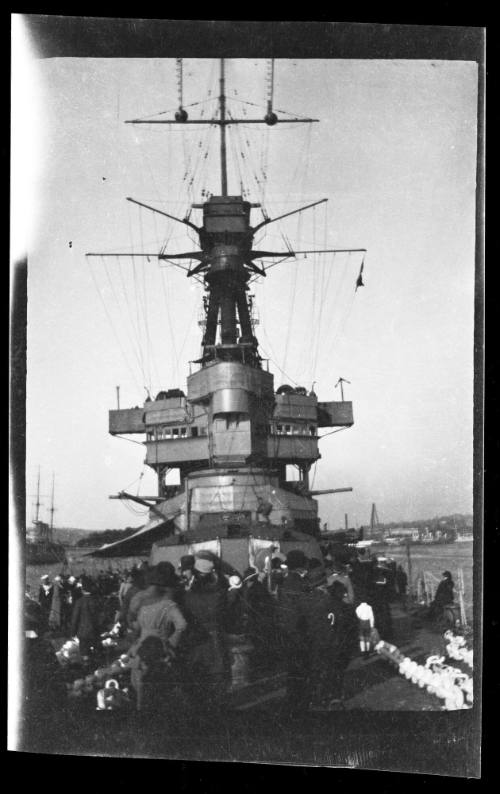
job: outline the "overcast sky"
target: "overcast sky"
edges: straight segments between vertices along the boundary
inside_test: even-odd
[[[361,263],[360,254],[312,257],[278,265],[254,286],[259,319],[257,334],[277,387],[284,382],[313,387],[321,400],[339,399],[338,377],[346,378],[345,395],[354,402],[355,427],[329,436],[319,444],[322,456],[313,475],[315,488],[352,487],[354,492],[320,498],[321,520],[336,529],[348,512],[351,525],[368,524],[373,501],[382,522],[472,511],[473,306],[477,69],[474,63],[435,61],[278,60],[275,66],[274,106],[279,110],[319,119],[321,123],[273,127],[248,125],[230,133],[229,191],[239,193],[241,180],[251,201],[262,201],[271,215],[327,197],[327,204],[270,227],[264,244],[280,251],[287,239],[295,249],[317,247],[368,248],[364,268],[365,287],[353,292]],[[202,288],[173,267],[138,258],[85,258],[86,252],[125,251],[191,250],[195,247],[180,225],[131,206],[128,195],[182,217],[190,201],[203,201],[201,191],[219,192],[216,128],[194,125],[186,132],[167,126],[126,125],[122,121],[167,111],[170,118],[177,104],[175,60],[52,59],[22,64],[13,75],[15,231],[22,225],[28,240],[27,520],[32,519],[37,467],[42,467],[42,493],[49,494],[52,471],[56,477],[56,525],[101,529],[140,525],[144,519],[107,497],[123,489],[155,494],[155,474],[143,468],[144,448],[107,435],[107,410],[116,407],[116,385],[120,386],[121,408],[142,405],[147,391],[186,386],[189,360],[199,357]],[[266,102],[266,61],[227,61],[227,90],[232,116],[261,116]],[[217,61],[184,61],[184,105],[217,95]],[[211,111],[211,102],[188,108],[192,118]]]

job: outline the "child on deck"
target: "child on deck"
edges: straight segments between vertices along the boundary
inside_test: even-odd
[[[374,614],[371,606],[366,601],[362,601],[355,610],[359,625],[359,639],[361,652],[364,656],[368,656],[372,649],[372,632],[375,627]]]

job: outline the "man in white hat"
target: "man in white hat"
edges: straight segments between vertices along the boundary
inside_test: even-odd
[[[185,592],[184,605],[188,628],[185,635],[186,649],[186,672],[190,693],[199,703],[200,698],[213,705],[221,703],[225,690],[225,679],[226,671],[224,637],[224,623],[227,581],[217,573],[213,556],[209,552],[201,551],[195,555],[194,570],[194,579],[190,589]]]
[[[45,574],[40,577],[41,584],[39,590],[39,594],[38,601],[41,607],[42,623],[43,630],[47,630],[52,603],[53,591],[53,587],[50,581],[49,574]]]
[[[229,579],[229,588],[227,594],[224,621],[224,625],[226,633],[232,635],[240,635],[245,632],[246,624],[246,615],[245,602],[243,596],[243,582],[239,575],[232,575]]]

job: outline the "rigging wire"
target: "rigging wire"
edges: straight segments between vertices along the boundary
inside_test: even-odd
[[[105,273],[118,310],[121,314],[120,302],[116,293],[113,281],[110,276],[105,257],[100,257],[102,267]],[[134,349],[133,344],[133,338],[131,337],[127,321],[125,316],[125,322],[120,321],[120,326],[125,328],[130,341],[132,349],[135,354],[144,380],[145,374],[141,367],[141,362],[140,357],[137,352],[138,348]]]
[[[147,286],[144,262],[141,264],[142,286],[143,297],[142,301],[144,326],[146,335],[147,355],[148,364],[149,386],[149,391],[152,391],[151,364],[153,365],[159,383],[160,380],[157,369],[149,329],[149,313],[147,293]],[[139,216],[140,240],[141,248],[141,252],[144,252],[143,217],[142,213],[144,208],[138,206]]]
[[[126,365],[131,373],[132,377],[139,389],[140,389],[136,374],[130,364],[126,355],[119,336],[100,290],[90,261],[90,257],[87,257],[87,260],[93,283],[101,301],[106,315],[113,332]]]
[[[272,357],[265,350],[259,342],[259,346],[264,355],[264,357],[273,363],[281,373],[283,375],[292,383],[296,386],[299,386],[299,383],[296,381],[282,369]],[[268,341],[269,343],[269,338]]]
[[[283,358],[283,372],[285,369],[287,360],[293,315],[295,301],[297,278],[297,263],[294,263],[291,288],[289,301],[288,320],[285,347]]]
[[[170,332],[171,344],[175,359],[174,376],[176,382],[178,379],[178,375],[179,355],[176,350],[174,330],[173,330],[171,313],[169,309],[167,294],[166,273],[166,268],[160,268],[161,277],[161,281],[168,326]]]
[[[131,345],[137,360],[140,369],[140,343],[138,331],[135,327],[134,319],[124,279],[121,262],[121,257],[117,257],[118,263],[118,269],[121,287],[128,313],[130,323],[126,322],[125,325],[129,333],[129,337],[131,340]],[[130,328],[133,333],[130,333]]]
[[[328,261],[330,257],[326,255],[323,261],[327,272],[327,278],[321,293],[324,297],[321,305],[321,309],[328,298],[331,279],[336,267],[336,255],[334,252],[331,257],[331,261]],[[318,358],[320,350],[321,340],[323,339],[322,326],[324,314],[320,318],[318,329],[317,341],[313,367],[311,374],[311,381],[315,380]],[[324,209],[324,215],[323,248],[327,249],[327,234],[328,206],[325,202]],[[328,316],[334,316],[329,313]]]
[[[141,325],[140,320],[138,296],[137,279],[135,257],[132,252],[131,259],[132,271],[134,287],[136,318],[136,324],[139,336],[139,348],[141,363],[141,371],[145,380],[146,380],[144,359],[142,350],[142,346],[140,338],[141,332]],[[135,247],[132,227],[131,210],[127,204],[127,207],[129,230],[132,250]]]

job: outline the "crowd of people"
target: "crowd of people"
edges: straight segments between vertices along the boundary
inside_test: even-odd
[[[81,658],[90,671],[100,662],[103,632],[115,627],[130,660],[131,682],[138,711],[159,710],[162,696],[167,698],[173,682],[181,687],[190,703],[223,707],[231,678],[235,647],[245,647],[250,671],[255,676],[279,670],[286,672],[287,699],[291,712],[342,705],[344,674],[352,658],[360,654],[369,656],[378,638],[390,639],[392,632],[390,602],[398,592],[403,601],[406,591],[405,572],[376,561],[356,556],[340,563],[326,551],[322,559],[308,559],[300,549],[291,550],[286,557],[271,547],[262,566],[250,567],[241,574],[224,568],[219,558],[207,550],[182,557],[177,568],[165,560],[152,567],[144,563],[129,570],[100,570],[96,576],[79,575],[42,576],[37,599],[27,590],[25,602],[26,635],[78,637]]]

